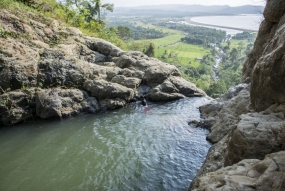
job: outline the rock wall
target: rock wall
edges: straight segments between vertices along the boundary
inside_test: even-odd
[[[168,101],[191,96],[205,96],[206,94],[192,83],[187,81],[182,78],[177,68],[153,58],[148,57],[140,52],[126,52],[108,42],[101,39],[85,36],[78,29],[65,26],[55,20],[26,12],[15,14],[0,8],[0,125],[11,125],[37,117],[44,118],[69,116],[84,112],[94,113],[101,109],[116,109],[134,100],[135,95],[143,95],[152,101]]]
[[[259,190],[274,190],[278,191],[285,190],[285,123],[285,16],[285,0],[268,0],[264,12],[265,20],[261,23],[259,32],[252,51],[244,65],[242,82],[245,83],[229,90],[229,92],[213,102],[200,108],[202,114],[205,118],[205,122],[209,127],[211,132],[206,138],[214,144],[209,151],[206,160],[195,179],[192,183],[189,190],[201,191],[208,190],[246,190],[250,191]]]

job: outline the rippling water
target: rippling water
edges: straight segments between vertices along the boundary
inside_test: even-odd
[[[207,131],[203,129],[191,127],[186,123],[191,119],[199,119],[200,114],[197,108],[208,101],[204,98],[189,98],[164,104],[150,103],[151,110],[145,114],[138,103],[133,103],[122,109],[116,111],[65,119],[61,121],[46,121],[34,122],[13,127],[0,129],[0,191],[22,191],[27,190],[31,191],[60,190],[87,190],[91,191],[98,190],[187,190],[198,169],[202,165],[210,145],[205,139]]]

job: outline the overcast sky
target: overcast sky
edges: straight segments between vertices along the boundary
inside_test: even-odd
[[[265,0],[102,0],[103,3],[113,3],[115,7],[128,7],[146,5],[151,5],[170,4],[191,4],[210,5],[224,5],[237,6],[250,4],[251,5],[264,5]]]

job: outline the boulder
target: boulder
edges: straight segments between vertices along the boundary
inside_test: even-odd
[[[148,85],[160,84],[162,83],[168,78],[172,76],[180,76],[180,73],[176,67],[172,65],[166,64],[162,64],[158,63],[158,64],[148,67],[145,72],[144,79],[143,79],[146,83]]]
[[[34,100],[35,96],[35,90],[33,89],[25,89],[27,90],[19,91],[13,91],[0,95],[0,124],[2,123],[5,125],[10,125],[17,124],[17,123],[31,119],[34,116],[35,112],[35,104]]]
[[[141,79],[129,77],[126,77],[122,75],[116,75],[111,81],[111,82],[120,84],[127,87],[133,89],[137,89],[135,88],[139,87],[140,83],[141,83]]]
[[[100,53],[107,56],[108,55],[112,56],[110,57],[115,57],[119,56],[119,54],[123,52],[122,50],[109,42],[106,41],[102,39],[97,38],[85,37],[87,47],[92,50]]]
[[[118,98],[116,99],[108,99],[101,101],[102,108],[103,107],[105,106],[108,110],[112,110],[123,107],[126,105],[126,101]]]
[[[90,98],[86,92],[76,89],[63,89],[58,88],[54,89],[41,90],[36,93],[36,113],[39,117],[44,119],[52,117],[64,117],[74,115],[83,112],[90,112],[94,113],[100,109],[98,102],[94,98]]]
[[[190,82],[187,81],[180,77],[175,76],[171,76],[170,78],[169,76],[169,80],[166,80],[162,83],[151,90],[149,95],[149,99],[153,101],[170,101],[179,99],[187,97],[198,96],[203,96],[207,95],[201,90],[195,87],[195,85]]]
[[[222,139],[225,135],[229,134],[236,125],[239,120],[239,116],[242,114],[248,113],[251,109],[249,105],[250,105],[249,96],[250,96],[249,91],[245,89],[241,91],[238,95],[227,102],[225,103],[219,112],[218,115],[215,116],[216,118],[212,127],[211,126],[211,131],[209,135],[207,136],[207,140],[208,140],[213,143],[216,143]]]
[[[285,119],[284,115],[285,111],[285,105],[275,106],[277,112],[268,114],[266,111],[261,113],[251,113],[240,115],[241,119],[236,128],[231,134],[228,146],[228,150],[227,165],[231,165],[236,163],[244,159],[248,159],[252,158],[263,159],[265,155],[282,150],[285,150]]]
[[[181,77],[180,78],[180,73],[176,73],[176,71],[173,72],[169,79],[172,84],[173,84],[180,94],[182,94],[187,97],[201,97],[206,96],[206,93],[200,89],[196,87],[196,85],[186,80]]]
[[[266,156],[264,160],[252,159],[247,159],[239,162],[239,163],[221,169],[214,172],[208,173],[204,176],[200,178],[196,181],[197,183],[192,189],[192,191],[198,191],[211,190],[215,191],[230,190],[251,191],[262,190],[285,190],[285,183],[284,185],[285,177],[285,150],[277,153],[273,153]]]
[[[26,87],[35,87],[37,84],[37,80],[38,68],[37,64],[39,57],[37,52],[31,48],[24,44],[17,42],[13,39],[8,39],[4,41],[2,39],[0,42],[0,86],[5,90],[10,89],[8,90],[13,90],[20,89]]]
[[[118,98],[124,100],[128,102],[129,101],[134,97],[134,91],[131,89],[116,83],[106,82],[108,81],[102,80],[90,80],[85,82],[84,87],[87,91],[91,92],[92,96],[94,96],[100,100],[109,99],[114,99]]]

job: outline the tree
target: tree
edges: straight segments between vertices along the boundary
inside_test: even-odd
[[[207,91],[207,94],[212,97],[215,98],[219,97],[221,94],[225,93],[227,89],[226,86],[226,82],[225,84],[224,80],[221,79],[216,82],[212,83]]]
[[[155,53],[155,45],[152,43],[150,43],[148,49],[143,53],[150,57],[154,57]]]
[[[101,12],[104,11],[104,12],[108,11],[113,12],[114,6],[113,4],[107,3],[103,4],[102,5],[101,0],[65,0],[66,4],[70,6],[75,5],[78,10],[79,10],[80,14],[83,14],[85,17],[86,22],[91,22],[89,21],[94,20],[99,19],[97,20],[101,23],[102,22],[101,17]]]
[[[123,26],[118,26],[117,29],[117,33],[119,37],[123,39],[127,39],[131,36],[131,32],[130,28]]]
[[[235,48],[234,47],[230,53],[231,60],[232,62],[236,61],[239,53],[237,49]]]

